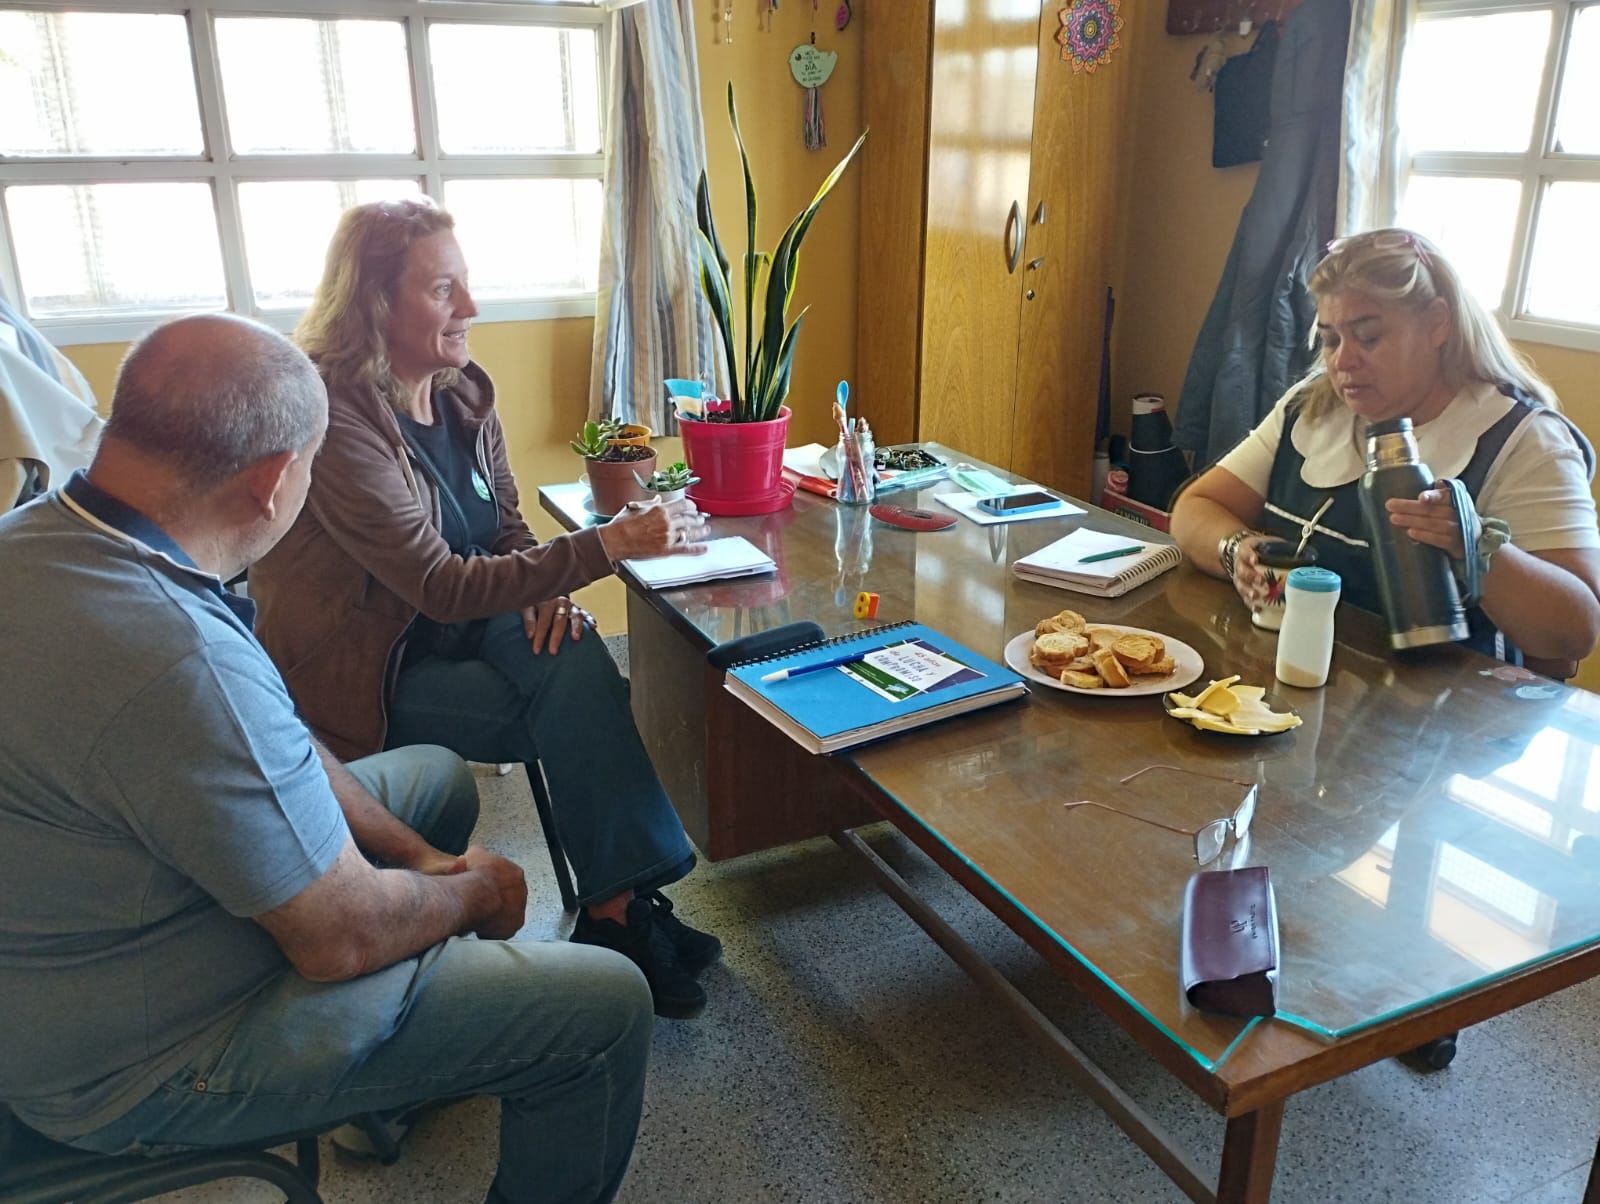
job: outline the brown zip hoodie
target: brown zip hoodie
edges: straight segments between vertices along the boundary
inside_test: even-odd
[[[429,476],[413,468],[394,411],[379,395],[331,396],[327,439],[315,463],[307,503],[287,536],[249,571],[249,589],[259,608],[257,634],[282,673],[303,718],[334,754],[345,760],[382,751],[385,739],[387,694],[407,629],[418,613],[444,624],[509,612],[571,592],[613,572],[595,527],[539,544],[522,519],[489,377],[470,362],[456,387],[435,394],[439,404],[454,405],[466,429],[475,431],[478,468],[494,494],[500,520],[492,556],[462,557],[452,553],[440,534],[440,499]]]

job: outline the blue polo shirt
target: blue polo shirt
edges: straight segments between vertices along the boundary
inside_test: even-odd
[[[203,571],[153,522],[97,489],[79,472],[58,491],[0,518],[0,1001],[0,1097],[27,1123],[62,1139],[84,1135],[121,1116],[228,1031],[254,993],[291,969],[266,930],[249,919],[291,900],[329,869],[349,833],[323,768],[276,669],[252,634],[253,606]]]

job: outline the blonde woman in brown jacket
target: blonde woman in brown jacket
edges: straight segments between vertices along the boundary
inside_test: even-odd
[[[636,962],[650,983],[658,1015],[687,1019],[700,1014],[706,997],[695,976],[720,956],[720,942],[677,919],[660,889],[690,872],[695,855],[633,726],[626,685],[571,592],[610,573],[619,558],[703,551],[704,520],[687,501],[649,507],[540,545],[522,519],[489,377],[468,357],[467,334],[476,310],[450,214],[423,199],[360,205],[344,213],[330,246],[324,276],[296,335],[328,386],[331,419],[305,507],[290,533],[250,572],[260,637],[283,674],[305,719],[332,750],[346,759],[408,744],[433,743],[480,762],[541,761],[550,785],[556,824],[575,874],[580,910],[572,939],[615,949]]]

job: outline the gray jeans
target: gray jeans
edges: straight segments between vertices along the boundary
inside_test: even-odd
[[[365,1112],[399,1112],[431,1100],[489,1093],[501,1099],[500,1162],[489,1201],[608,1201],[620,1186],[636,1138],[653,1023],[650,993],[638,968],[612,951],[575,944],[451,938],[415,957],[352,981],[318,985],[289,970],[245,1005],[232,1031],[123,1117],[73,1144],[105,1152],[158,1148],[222,1146],[329,1127]],[[464,844],[476,814],[476,788],[460,761],[443,749],[413,746],[352,763],[349,769],[400,817],[442,848]]]

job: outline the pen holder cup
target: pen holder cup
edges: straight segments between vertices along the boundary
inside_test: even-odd
[[[848,505],[871,505],[876,499],[877,474],[871,459],[865,456],[852,440],[841,439],[836,449],[839,477],[836,501]]]

